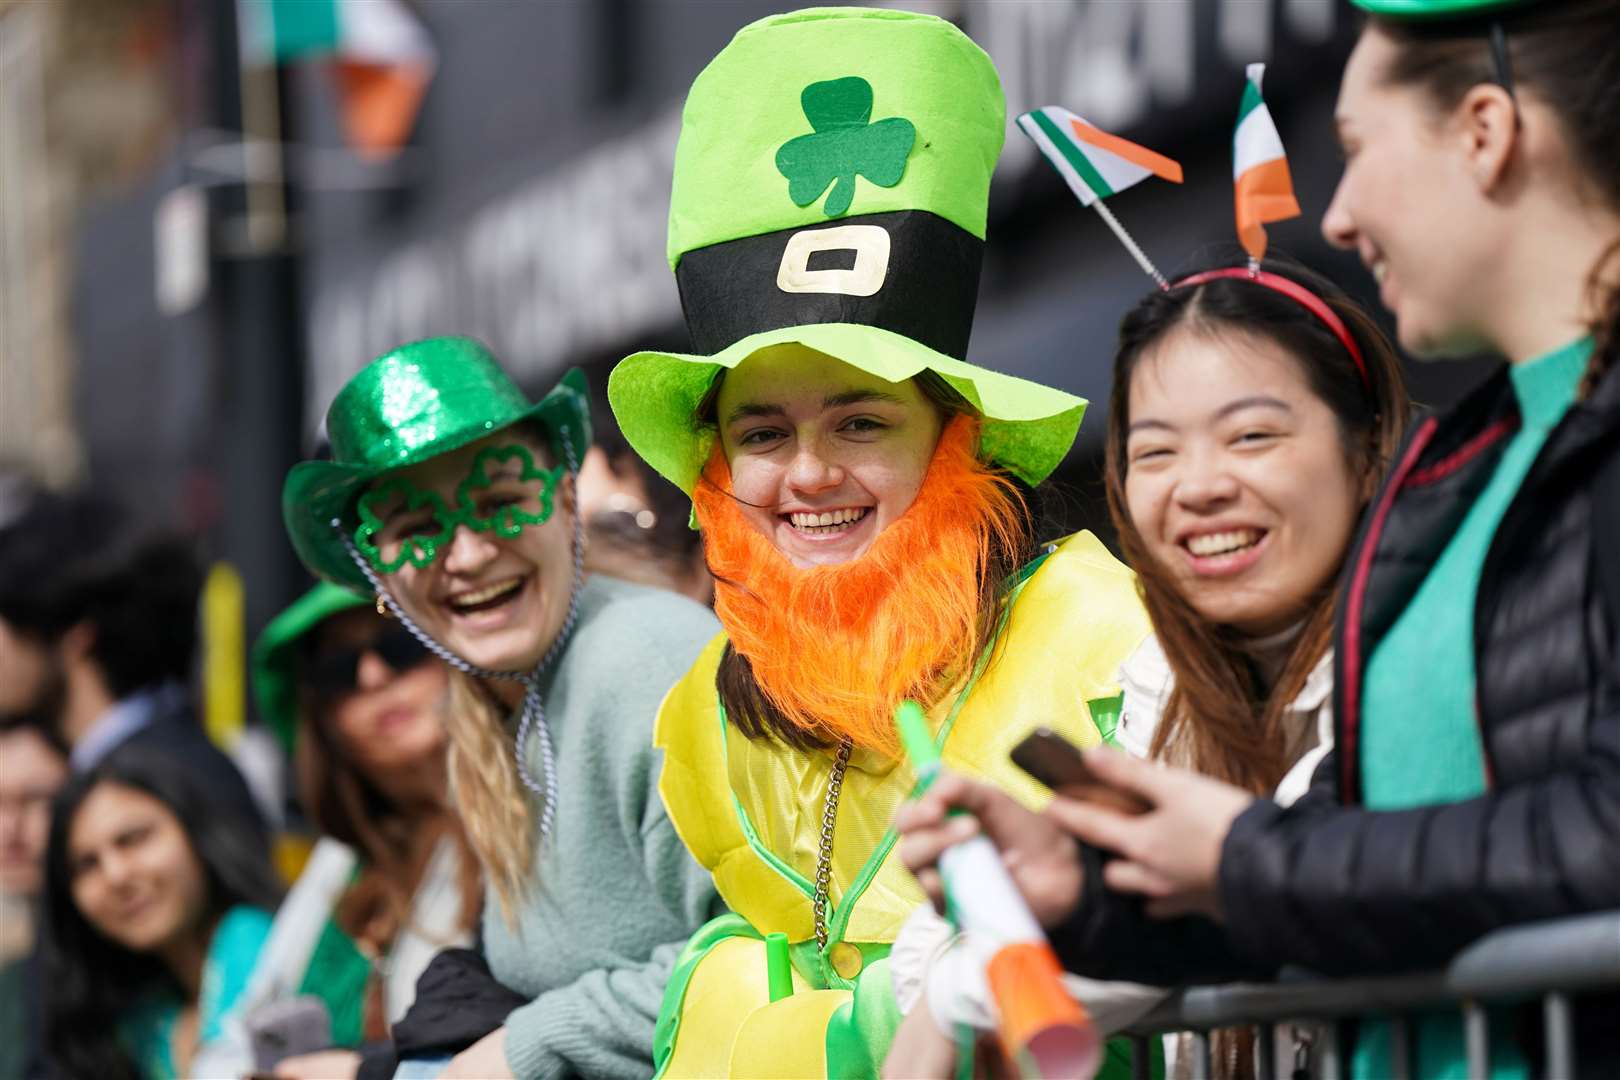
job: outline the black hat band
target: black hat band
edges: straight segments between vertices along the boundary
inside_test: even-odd
[[[951,357],[965,360],[977,295],[984,242],[943,218],[921,210],[844,217],[825,224],[755,235],[684,253],[675,273],[694,350],[713,355],[745,337],[768,330],[822,323],[855,323],[889,330]]]

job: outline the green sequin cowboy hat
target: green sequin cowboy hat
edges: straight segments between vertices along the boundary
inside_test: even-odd
[[[252,690],[260,717],[268,726],[285,752],[291,755],[296,745],[298,708],[297,672],[302,641],[317,627],[331,617],[352,610],[372,606],[369,597],[327,582],[320,582],[271,620],[254,644],[250,660]]]
[[[639,352],[618,363],[609,380],[609,401],[628,442],[656,470],[689,494],[712,448],[713,432],[695,422],[694,413],[720,373],[771,346],[795,342],[895,383],[932,370],[983,416],[980,454],[1032,485],[1050,473],[1073,444],[1087,402],[1075,396],[966,362],[985,233],[989,183],[1005,134],[1005,103],[997,74],[987,55],[949,22],[934,17],[887,9],[817,8],[770,17],[744,27],[698,76],[685,103],[674,167],[667,254],[679,285],[695,353]]]
[[[467,338],[447,337],[408,343],[380,357],[356,374],[336,396],[325,418],[333,460],[301,462],[290,470],[283,489],[283,518],[294,549],[307,568],[326,581],[369,592],[371,585],[349,554],[331,521],[338,518],[349,531],[356,526],[355,501],[373,481],[395,470],[416,465],[526,420],[538,421],[550,435],[559,463],[568,461],[564,441],[575,462],[582,461],[591,439],[589,396],[583,372],[572,368],[538,403],[530,403],[483,345]]]

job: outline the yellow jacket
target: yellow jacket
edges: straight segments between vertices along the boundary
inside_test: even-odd
[[[655,1043],[655,1062],[664,1076],[853,1076],[877,1071],[898,1022],[887,978],[887,949],[923,894],[894,853],[893,815],[914,786],[909,764],[857,748],[845,776],[834,831],[825,953],[814,944],[812,896],[831,754],[798,752],[772,740],[749,740],[722,719],[714,678],[726,641],[722,635],[707,648],[661,706],[654,739],[665,755],[660,788],[670,819],[734,913],[703,927],[685,949],[666,990]],[[949,769],[995,784],[1035,809],[1050,793],[1011,764],[1007,754],[1033,727],[1049,726],[1082,747],[1096,745],[1117,719],[1117,669],[1150,631],[1131,573],[1090,533],[1081,532],[1058,544],[1021,574],[996,640],[979,670],[929,714]],[[768,988],[764,936],[783,933],[792,947],[794,993],[772,1003]]]

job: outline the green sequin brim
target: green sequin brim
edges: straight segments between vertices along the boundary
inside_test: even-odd
[[[1073,446],[1087,403],[1085,399],[1037,383],[982,368],[938,352],[894,332],[863,324],[825,323],[775,329],[751,335],[710,356],[641,351],[622,360],[609,376],[608,399],[627,442],[659,473],[690,495],[711,450],[714,432],[695,421],[696,411],[720,370],[732,369],[756,352],[779,344],[798,343],[891,382],[902,382],[925,370],[936,372],[983,416],[980,456],[1033,486],[1048,476]]]

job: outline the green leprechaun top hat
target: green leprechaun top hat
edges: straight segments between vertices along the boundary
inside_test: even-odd
[[[1072,395],[965,362],[984,243],[989,183],[1005,134],[1005,102],[994,67],[984,52],[950,23],[935,17],[885,9],[817,8],[767,18],[743,28],[698,76],[686,101],[674,168],[668,246],[696,355],[638,352],[619,363],[609,379],[609,400],[628,442],[656,470],[690,494],[711,449],[714,433],[694,422],[694,413],[720,372],[773,345],[794,342],[895,382],[933,370],[982,414],[981,455],[1033,485],[1058,465],[1075,438],[1086,402]]]
[[[254,644],[250,660],[252,689],[260,717],[268,726],[285,752],[291,755],[296,744],[298,703],[297,674],[301,644],[316,627],[335,615],[372,604],[368,597],[327,582],[320,582],[270,621]]]
[[[380,357],[356,374],[336,396],[325,418],[333,459],[299,463],[289,473],[283,489],[283,517],[293,546],[306,567],[327,581],[368,592],[371,584],[348,551],[334,518],[351,534],[357,526],[356,502],[372,482],[395,470],[414,465],[462,447],[522,421],[538,421],[548,433],[559,462],[582,461],[591,439],[588,391],[583,373],[573,368],[538,403],[530,403],[483,345],[467,338],[447,337],[408,343]]]

